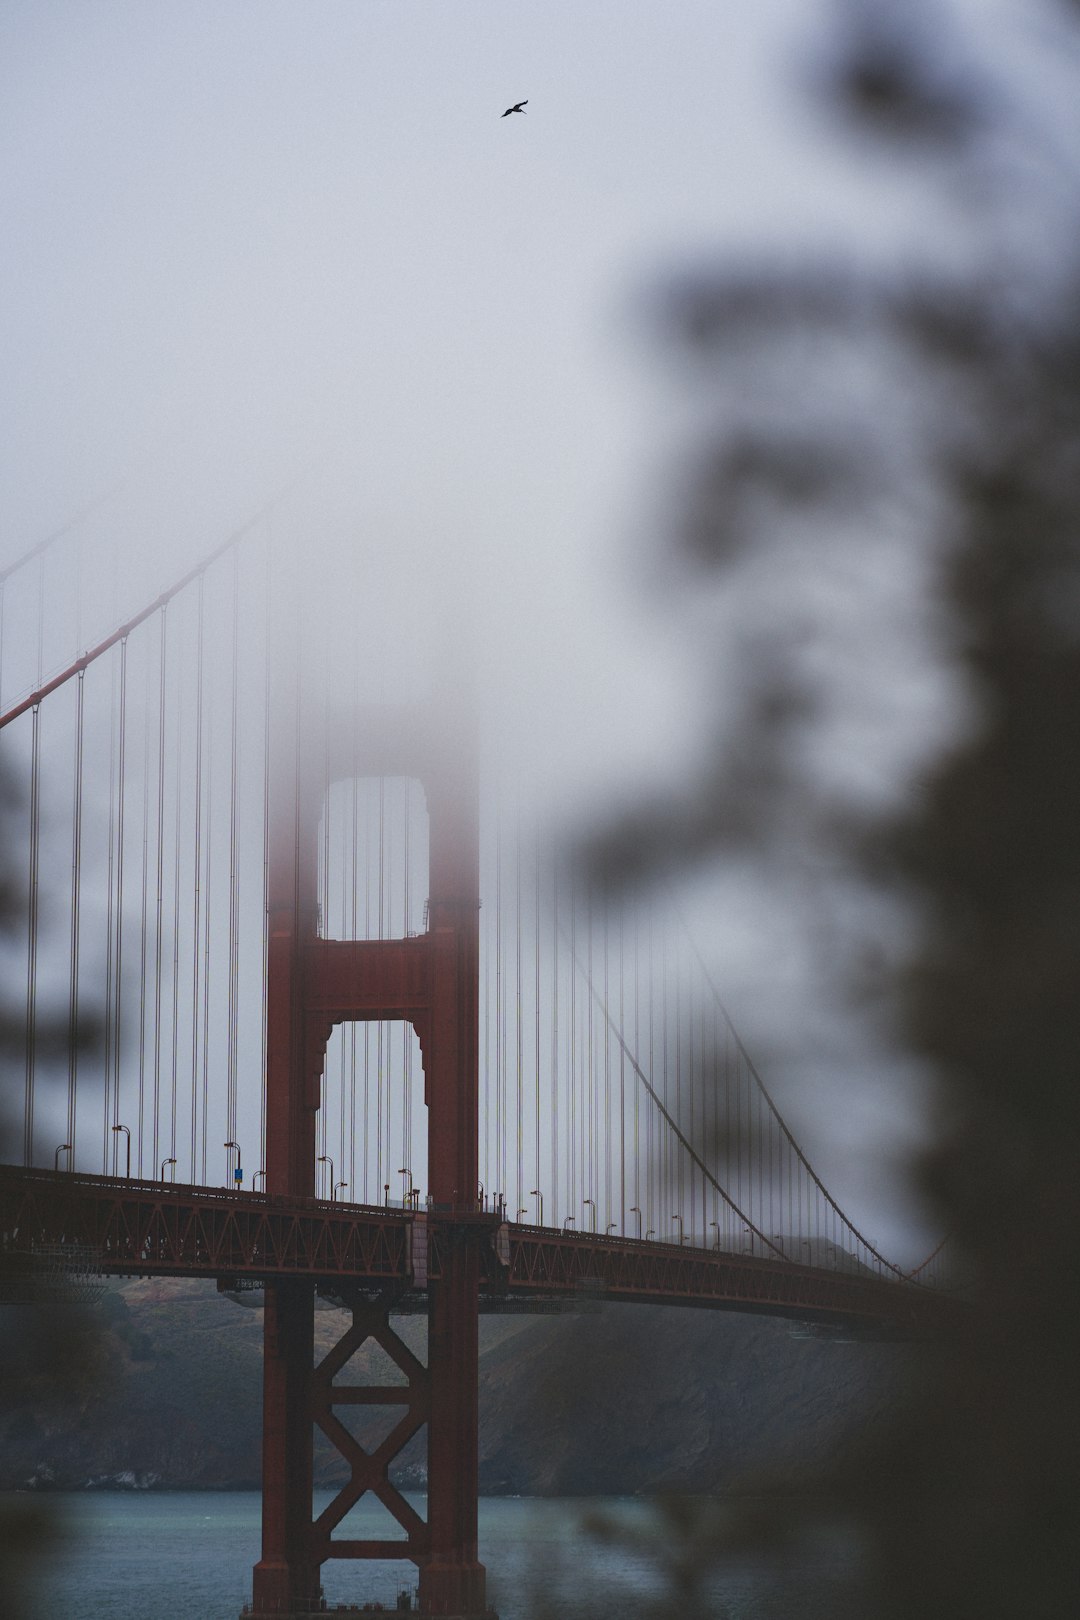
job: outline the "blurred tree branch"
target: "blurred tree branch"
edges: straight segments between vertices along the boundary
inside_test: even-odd
[[[658,868],[715,856],[810,864],[900,902],[913,925],[885,986],[898,1044],[926,1062],[937,1081],[935,1141],[913,1172],[941,1229],[949,1231],[975,1284],[973,1330],[929,1360],[915,1398],[895,1415],[889,1434],[822,1484],[822,1496],[859,1528],[868,1552],[867,1615],[996,1618],[1071,1616],[1080,1608],[1077,1507],[1080,1497],[1080,1332],[1074,1248],[1080,1225],[1080,742],[1080,244],[1071,225],[1056,220],[1052,276],[1023,261],[975,266],[961,276],[917,270],[892,278],[816,266],[697,275],[672,288],[664,304],[668,329],[696,379],[712,378],[725,404],[693,460],[680,516],[654,568],[669,605],[715,603],[715,641],[704,654],[715,690],[714,721],[697,774],[666,799],[635,807],[596,844],[593,861],[613,887],[633,887]],[[910,756],[899,790],[875,799],[830,765],[830,728],[861,682],[876,680],[874,642],[822,675],[820,616],[801,626],[791,601],[831,578],[838,597],[854,559],[892,551],[899,577],[919,547],[927,559],[928,607],[908,659],[936,655],[955,707],[949,744]],[[1001,107],[901,6],[850,8],[845,51],[824,85],[834,112],[910,165],[977,165]],[[740,1533],[709,1520],[693,1569],[740,1545]],[[837,954],[841,989],[858,990],[852,958]],[[1059,12],[1075,48],[1076,5]]]

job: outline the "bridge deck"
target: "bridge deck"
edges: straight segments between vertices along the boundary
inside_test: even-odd
[[[256,1193],[0,1166],[0,1242],[7,1267],[27,1270],[70,1263],[108,1276],[152,1275],[257,1280],[303,1275],[325,1285],[343,1280],[416,1289],[414,1226],[426,1225],[426,1277],[439,1280],[446,1244],[467,1232],[480,1247],[484,1294],[522,1301],[600,1297],[607,1300],[741,1310],[919,1335],[942,1330],[958,1311],[956,1299],[917,1284],[859,1269],[847,1271],[652,1241],[502,1223],[499,1216],[468,1211],[430,1212],[277,1197]]]

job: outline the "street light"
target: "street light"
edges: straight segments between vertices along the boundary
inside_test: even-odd
[[[594,1200],[586,1197],[583,1201],[583,1206],[591,1206],[592,1213],[591,1218],[591,1229],[594,1234],[596,1230],[596,1206]]]
[[[227,1186],[230,1182],[238,1186],[242,1183],[241,1152],[239,1143],[235,1141],[227,1141],[223,1144],[227,1152],[227,1179]],[[231,1150],[235,1150],[237,1155],[235,1170],[233,1170],[231,1158]]]
[[[171,1165],[175,1167],[177,1161],[175,1157],[167,1157],[161,1163],[159,1173],[159,1179],[163,1185],[165,1182],[165,1172],[166,1166]]]
[[[617,1222],[612,1222],[607,1225],[605,1235],[606,1235],[617,1229]]]
[[[348,1185],[347,1181],[341,1180],[336,1183],[337,1189],[347,1189]]]
[[[538,1199],[538,1225],[542,1227],[544,1223],[543,1212],[543,1196],[539,1189],[531,1189],[530,1194]]]
[[[120,1124],[114,1124],[111,1128],[114,1134],[121,1132],[125,1132],[126,1142],[126,1177],[130,1180],[131,1172],[131,1139],[130,1130],[126,1125]]]
[[[565,1218],[563,1231],[566,1231],[570,1224],[575,1223],[575,1217],[569,1215]]]
[[[517,1210],[516,1214],[516,1218],[520,1218],[521,1215],[527,1215],[528,1212],[526,1207],[522,1207]]]
[[[256,1191],[256,1184],[261,1176],[265,1182],[266,1173],[266,1169],[261,1169],[254,1173],[252,1184],[252,1191]]]
[[[629,1213],[635,1213],[638,1218],[638,1239],[642,1240],[642,1212],[638,1206],[631,1206]]]
[[[327,1155],[320,1155],[317,1160],[318,1163],[324,1163],[329,1165],[330,1201],[334,1202],[334,1167],[333,1160]]]
[[[686,1242],[683,1226],[683,1217],[679,1214],[672,1214],[672,1221],[678,1223],[679,1227],[680,1241],[680,1245]]]
[[[403,1186],[403,1208],[407,1208],[411,1200],[412,1183],[411,1170],[407,1167],[399,1170],[399,1174],[407,1180],[407,1187]]]
[[[57,1146],[54,1157],[54,1171],[58,1172],[59,1166],[59,1158],[60,1154],[66,1152],[70,1153],[72,1146],[69,1142]]]
[[[714,1249],[719,1250],[720,1244],[720,1229],[718,1221],[712,1221],[708,1224],[716,1230],[716,1237],[713,1246]]]

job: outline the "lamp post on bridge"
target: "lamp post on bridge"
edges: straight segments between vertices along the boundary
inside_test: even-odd
[[[583,1201],[583,1206],[587,1206],[591,1208],[591,1232],[596,1233],[596,1209],[595,1200],[586,1197]]]
[[[638,1222],[638,1240],[642,1240],[642,1210],[637,1206],[631,1206],[629,1213],[637,1214]]]
[[[566,1231],[571,1224],[574,1224],[576,1218],[569,1214],[564,1221],[564,1226],[563,1230]]]
[[[672,1221],[678,1223],[679,1229],[679,1241],[681,1246],[687,1241],[685,1236],[683,1224],[683,1217],[679,1214],[672,1214]]]
[[[54,1160],[54,1171],[58,1173],[59,1167],[59,1160],[60,1154],[66,1152],[70,1154],[73,1146],[69,1143],[59,1144],[55,1151]]]
[[[716,1230],[716,1237],[712,1246],[715,1250],[719,1250],[720,1244],[720,1229],[719,1224],[716,1220],[709,1222],[709,1226]]]
[[[347,1181],[341,1180],[336,1183],[336,1190],[347,1189],[348,1185]]]
[[[166,1167],[170,1165],[175,1166],[177,1162],[176,1157],[168,1157],[162,1160],[159,1170],[159,1179],[164,1186],[165,1182],[165,1173]],[[175,1175],[175,1168],[174,1169],[174,1177]]]
[[[331,1157],[325,1154],[318,1157],[317,1163],[328,1164],[329,1170],[330,1201],[335,1202],[334,1191],[334,1179],[335,1173],[333,1161]]]
[[[537,1189],[532,1189],[529,1194],[538,1199],[538,1225],[542,1227],[544,1223],[543,1210],[543,1194]]]
[[[239,1143],[235,1141],[227,1141],[223,1144],[227,1152],[227,1185],[234,1185],[238,1188],[242,1182],[241,1150]],[[235,1168],[232,1163],[231,1154],[234,1149],[236,1154]]]
[[[126,1178],[130,1180],[131,1174],[131,1140],[130,1129],[125,1125],[120,1123],[112,1125],[111,1129],[114,1135],[120,1132],[125,1133],[126,1145]]]
[[[265,1182],[266,1173],[265,1169],[261,1169],[254,1173],[252,1184],[252,1191],[256,1191],[256,1184],[261,1176]]]
[[[407,1209],[410,1205],[412,1197],[412,1184],[411,1169],[406,1167],[400,1169],[398,1173],[404,1178],[403,1193],[403,1208]]]

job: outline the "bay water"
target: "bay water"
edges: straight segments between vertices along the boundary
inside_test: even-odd
[[[200,1493],[90,1492],[50,1495],[60,1530],[35,1585],[42,1615],[64,1620],[237,1620],[251,1590],[251,1568],[259,1556],[260,1500],[257,1492]],[[628,1620],[657,1613],[673,1592],[656,1552],[656,1506],[640,1499],[515,1498],[484,1498],[480,1504],[480,1557],[487,1567],[490,1599],[503,1620]],[[723,1567],[708,1577],[708,1611],[719,1620],[853,1620],[859,1615],[856,1581],[858,1560],[850,1543],[836,1537],[804,1548],[781,1568],[766,1560]],[[322,1570],[327,1603],[393,1605],[400,1590],[416,1591],[414,1565],[329,1561]],[[366,1497],[350,1515],[348,1534],[386,1535],[381,1505]],[[599,1539],[588,1526],[600,1518],[614,1531],[614,1538]],[[421,1515],[426,1507],[422,1496],[409,1497]],[[332,1493],[314,1502],[318,1514]]]

